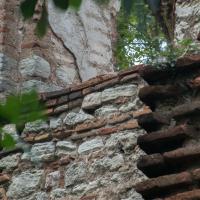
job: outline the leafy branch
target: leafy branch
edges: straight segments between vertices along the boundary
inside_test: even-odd
[[[9,149],[14,147],[15,143],[15,142],[11,135],[3,131],[3,127],[7,124],[16,124],[17,134],[21,135],[27,122],[31,122],[39,119],[43,119],[45,118],[44,111],[44,106],[39,102],[37,93],[34,90],[30,92],[19,95],[11,96],[9,96],[4,104],[0,104],[0,149],[3,148]]]

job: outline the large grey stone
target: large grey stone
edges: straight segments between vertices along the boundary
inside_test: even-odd
[[[29,132],[37,132],[48,129],[49,127],[47,123],[48,122],[46,122],[42,120],[37,120],[33,122],[29,122],[25,124],[25,127],[23,131],[24,133]]]
[[[66,167],[65,180],[65,187],[67,187],[75,184],[76,183],[81,183],[81,181],[85,180],[87,173],[87,167],[85,163],[84,162],[80,162],[78,163],[74,163]]]
[[[5,169],[9,170],[13,168],[17,167],[18,163],[19,163],[20,157],[21,154],[19,153],[12,155],[4,157],[5,158],[0,159],[0,169]]]
[[[84,122],[85,121],[93,118],[93,116],[88,114],[87,114],[81,110],[79,113],[71,112],[67,114],[64,120],[64,123],[71,126],[72,125],[73,125]]]
[[[99,106],[100,106],[102,102],[102,98],[101,97],[102,93],[100,92],[95,92],[97,93],[93,93],[86,95],[83,101],[82,106],[83,109],[94,109]]]
[[[49,200],[48,195],[47,193],[43,192],[37,192],[33,194],[27,197],[27,196],[24,198],[20,198],[20,200]]]
[[[106,89],[102,92],[102,97],[101,97],[103,102],[105,102],[116,99],[119,97],[131,97],[136,95],[137,91],[137,86],[135,85],[124,85],[116,87],[112,88]]]
[[[47,143],[42,143],[34,144],[31,149],[31,161],[34,162],[38,163],[39,162],[52,161],[54,159],[55,155],[55,144],[52,142],[45,142]]]
[[[114,171],[118,169],[119,168],[124,165],[124,159],[122,155],[121,154],[117,154],[111,157],[106,156],[106,157],[99,159],[95,160],[90,167],[90,172],[94,174],[103,174],[109,171]]]
[[[80,74],[82,80],[86,80],[90,78],[94,77],[99,74],[104,74],[113,71],[112,56],[112,40],[109,35],[113,30],[113,22],[112,17],[116,15],[120,8],[120,0],[111,0],[108,6],[104,6],[100,7],[95,1],[91,0],[83,0],[79,12],[76,12],[69,8],[67,12],[61,12],[57,9],[55,9],[54,4],[50,0],[48,5],[49,17],[49,22],[51,27],[58,37],[62,40],[65,45],[74,55],[76,59]]]
[[[66,84],[70,84],[74,83],[74,81],[77,75],[77,71],[73,68],[71,68],[64,66],[58,66],[56,70],[56,75],[58,79],[59,80],[64,83]]]
[[[53,200],[60,200],[61,198],[61,200],[68,196],[68,194],[66,190],[62,188],[55,188],[57,189],[53,189],[50,194],[50,199]]]
[[[76,150],[77,146],[73,143],[70,141],[59,141],[58,143],[57,141],[56,148],[56,155],[60,156],[63,155],[74,155],[76,154]]]
[[[121,107],[120,105],[119,111],[124,112],[134,111],[139,109],[144,105],[140,100],[138,97],[133,100],[135,101],[132,101],[122,105]]]
[[[139,131],[125,131],[113,134],[106,140],[105,147],[109,149],[110,150],[117,151],[121,151],[121,149],[126,153],[131,153],[134,149],[137,144],[137,138],[141,135],[145,133],[141,130]]]
[[[50,65],[45,59],[41,57],[36,55],[33,55],[29,57],[21,60],[19,64],[19,69],[22,76],[22,77],[26,78],[30,76],[31,77],[39,77],[47,79],[50,75],[50,71],[51,71]]]
[[[98,116],[107,116],[107,117],[111,114],[118,112],[118,108],[112,105],[105,105],[107,106],[103,106],[96,110],[95,111],[95,115]]]
[[[51,92],[63,89],[63,88],[57,85],[50,83],[49,84],[45,82],[38,80],[34,80],[34,79],[32,80],[28,80],[22,83],[22,91],[27,92],[33,89],[35,89],[37,91],[42,93],[43,92]]]
[[[49,127],[52,129],[55,129],[61,126],[62,126],[62,122],[63,122],[61,118],[59,117],[57,118],[50,118],[50,123]]]
[[[121,199],[122,200],[144,200],[142,196],[133,189],[129,191],[127,195],[129,197]]]
[[[59,185],[60,178],[61,176],[60,171],[55,171],[50,173],[46,176],[46,180],[45,187],[47,189],[57,188]]]
[[[18,77],[17,65],[17,61],[14,59],[10,57],[3,53],[0,53],[0,92],[1,92],[0,98],[4,98],[4,95],[1,93],[7,94],[9,94],[15,91],[17,85],[16,80]]]
[[[200,18],[200,8],[199,10],[200,5],[200,1],[196,0],[198,1],[193,0],[195,1],[177,1],[176,4],[176,8],[175,12],[176,16],[175,35],[176,39],[180,40],[185,39],[193,39],[197,46],[197,37],[199,33],[200,27],[200,20],[196,20]]]
[[[72,189],[72,193],[76,195],[78,195],[82,193],[86,190],[87,186],[87,183],[84,183],[77,185]]]
[[[90,140],[83,143],[79,146],[78,151],[79,154],[84,154],[89,152],[92,151],[96,150],[103,147],[104,146],[103,142],[101,138],[97,138]]]
[[[13,177],[12,180],[11,184],[8,189],[7,195],[10,200],[18,200],[31,194],[32,193],[33,193],[40,187],[40,183],[43,172],[43,170],[33,170],[31,171],[25,171],[18,175]]]

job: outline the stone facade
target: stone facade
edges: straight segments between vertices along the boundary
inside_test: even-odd
[[[145,133],[139,126],[137,119],[139,116],[152,111],[138,99],[138,90],[147,84],[139,75],[136,69],[118,73],[103,75],[89,80],[81,84],[57,92],[45,93],[41,94],[41,100],[46,103],[47,111],[49,117],[47,121],[39,121],[27,123],[22,135],[25,146],[20,139],[16,149],[8,152],[0,152],[0,194],[4,200],[62,200],[66,199],[73,200],[140,200],[144,199],[133,189],[135,184],[147,178],[141,171],[137,169],[137,161],[140,155],[145,154],[138,147],[137,142],[137,138]],[[14,126],[8,125],[4,129],[8,132],[12,132],[16,139],[19,140],[15,133]]]
[[[199,0],[190,0],[186,1],[182,0],[177,0],[176,3],[176,12],[175,10],[176,18],[175,37],[180,40],[185,39],[191,38],[195,41],[197,42],[198,38],[198,36],[200,33],[200,19],[199,21],[200,13],[200,4]]]
[[[115,20],[116,15],[120,8],[120,1],[110,0],[108,6],[101,6],[92,0],[84,0],[79,11],[75,11],[70,8],[67,12],[63,12],[54,8],[52,1],[48,1],[49,23],[49,28],[47,33],[44,38],[40,39],[36,36],[34,30],[36,25],[35,20],[38,16],[34,16],[32,20],[24,22],[21,16],[19,7],[20,1],[8,0],[10,1],[2,0],[0,4],[1,9],[0,14],[0,65],[1,71],[0,90],[2,94],[16,91],[28,90],[34,88],[41,92],[54,91],[59,90],[73,84],[76,84],[101,74],[113,72],[113,43],[116,37]]]

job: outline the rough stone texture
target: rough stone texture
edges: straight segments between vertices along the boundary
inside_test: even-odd
[[[56,155],[60,156],[61,155],[72,155],[76,154],[76,150],[77,146],[70,141],[59,141],[58,143],[57,141],[56,148],[57,148]]]
[[[97,93],[92,93],[86,96],[83,101],[82,106],[83,109],[92,109],[97,107],[101,105],[102,102],[101,97],[101,92],[95,92]]]
[[[31,159],[30,157],[31,161],[32,161],[36,163],[40,162],[49,161],[53,160],[55,155],[55,146],[53,142],[48,142],[46,143],[37,144],[33,145],[33,146],[30,153],[31,153]]]
[[[22,84],[22,88],[21,89],[22,91],[27,92],[34,89],[37,91],[41,93],[44,92],[49,92],[56,91],[61,89],[63,88],[59,86],[51,83],[47,83],[39,80],[27,80],[28,81],[24,81]]]
[[[110,114],[117,113],[118,112],[118,108],[112,105],[110,106],[111,105],[107,106],[104,106],[96,110],[95,113],[96,116],[105,116],[109,117]]]
[[[104,146],[103,142],[101,138],[95,138],[97,139],[90,140],[83,143],[79,146],[78,151],[79,154],[83,154],[89,151],[100,148]]]
[[[82,162],[81,162],[76,164],[76,163],[71,165],[66,168],[65,179],[65,187],[67,187],[76,183],[81,183],[79,182],[83,181],[86,176],[87,172],[86,164]]]
[[[3,173],[10,173],[11,177],[5,175],[4,181],[9,187],[14,177],[22,175],[22,171],[29,169],[40,169],[44,170],[40,187],[30,193],[25,194],[20,200],[33,200],[37,199],[42,200],[59,200],[66,199],[73,200],[92,199],[101,200],[132,199],[136,198],[141,199],[141,196],[132,187],[140,181],[146,179],[145,175],[137,168],[136,162],[139,156],[145,154],[137,147],[137,138],[144,133],[139,127],[136,117],[151,112],[138,99],[138,85],[129,78],[125,83],[121,84],[121,79],[127,78],[115,75],[110,75],[100,76],[77,86],[57,92],[45,94],[41,94],[41,98],[43,98],[46,103],[48,111],[51,115],[47,120],[47,122],[39,121],[27,124],[22,138],[27,142],[29,142],[29,146],[21,156],[19,153],[20,161],[14,166],[14,171],[2,168]],[[93,88],[97,88],[97,92],[92,92]],[[82,91],[90,91],[88,95]],[[78,104],[73,99],[78,98]],[[83,111],[80,107],[85,108]],[[131,73],[135,74],[135,70]],[[128,103],[132,103],[131,107]],[[9,125],[6,129],[9,130]]]
[[[64,66],[58,66],[56,70],[56,75],[58,79],[59,80],[65,84],[70,84],[74,83],[75,78],[76,78],[77,73],[76,69],[70,68],[68,66],[68,68]]]
[[[50,75],[50,65],[46,60],[39,56],[34,55],[30,57],[25,59],[22,59],[19,64],[19,69],[21,74],[23,78],[32,77],[37,77],[41,78],[48,79]]]
[[[17,61],[14,59],[8,56],[3,52],[0,51],[0,86],[0,92],[3,93],[9,93],[14,91],[15,90],[16,90],[16,80],[18,75],[17,70]],[[1,95],[0,94],[0,98],[2,98],[5,96]]]
[[[20,175],[13,177],[11,185],[10,185],[8,190],[7,195],[9,199],[16,200],[27,196],[34,192],[39,188],[42,175],[43,171],[41,170],[35,170],[33,171],[26,171],[21,173]]]
[[[68,113],[64,119],[64,123],[68,125],[73,125],[84,122],[84,121],[89,120],[93,118],[93,116],[85,113],[81,110],[82,111],[77,112],[79,113],[72,112]]]
[[[49,173],[46,178],[45,188],[47,189],[52,188],[57,188],[59,185],[60,176],[60,172],[59,171],[55,171],[50,173]]]
[[[48,129],[48,124],[44,121],[40,120],[36,120],[38,121],[30,122],[26,123],[25,127],[23,131],[24,133],[29,132],[34,132],[42,130]]]
[[[48,7],[49,15],[49,19],[50,25],[56,34],[63,42],[67,48],[69,48],[76,58],[77,63],[82,80],[86,80],[100,74],[113,71],[113,66],[112,61],[113,57],[112,52],[112,40],[111,36],[112,30],[112,17],[115,16],[120,7],[120,1],[116,0],[111,0],[108,6],[104,6],[100,7],[92,0],[85,0],[81,6],[80,10],[76,14],[73,10],[63,13],[62,14],[59,10],[55,10],[52,1],[49,1]]]
[[[63,122],[61,118],[57,117],[59,118],[52,118],[50,119],[50,123],[49,127],[52,129],[58,128],[58,127],[62,125]]]
[[[137,138],[144,133],[142,132],[144,131],[123,131],[125,132],[121,132],[113,134],[106,140],[105,147],[107,147],[109,149],[115,150],[119,150],[120,147],[125,153],[129,153],[136,147],[137,143]]]
[[[200,20],[199,22],[200,12],[199,8],[200,6],[200,2],[197,0],[192,0],[186,1],[178,0],[176,3],[176,20],[175,37],[178,39],[186,39],[191,38],[195,41],[197,42],[197,38],[200,31]]]
[[[13,154],[15,155],[8,156],[1,159],[0,160],[0,169],[3,169],[10,170],[17,167],[19,162],[20,154]]]

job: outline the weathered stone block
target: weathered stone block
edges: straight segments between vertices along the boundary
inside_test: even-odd
[[[65,187],[67,187],[76,183],[79,183],[85,179],[87,174],[87,167],[85,163],[81,162],[77,163],[75,163],[66,167],[65,180]]]
[[[62,124],[62,119],[58,117],[59,118],[52,118],[50,119],[50,123],[49,127],[52,129],[55,129],[61,126]]]
[[[61,155],[74,155],[76,152],[76,148],[77,148],[75,144],[74,144],[70,141],[60,141],[58,142],[57,142],[56,146],[57,152],[56,150],[56,155],[60,156]]]
[[[34,144],[31,149],[31,161],[34,162],[41,162],[50,161],[54,159],[55,153],[55,144],[52,142],[45,142],[47,143],[42,143]]]
[[[65,118],[64,121],[64,123],[71,126],[76,124],[81,123],[85,121],[93,118],[93,116],[88,114],[87,114],[81,110],[81,111],[77,113],[73,112],[68,113]]]
[[[50,173],[49,173],[46,178],[45,188],[48,189],[50,189],[55,188],[59,186],[60,176],[61,176],[60,171],[55,171]]]
[[[95,139],[87,141],[81,144],[78,149],[78,153],[81,154],[87,153],[91,151],[93,151],[97,149],[102,148],[104,146],[103,142],[101,138],[95,138]]]
[[[25,78],[30,77],[39,77],[47,79],[50,75],[50,69],[51,71],[50,65],[45,59],[39,56],[34,55],[32,56],[24,59],[20,61],[19,66],[20,73],[23,75],[21,76]]]
[[[117,98],[122,96],[129,97],[136,95],[137,90],[137,86],[135,85],[122,85],[124,86],[119,86],[114,88],[110,88],[103,91],[102,93],[102,97],[101,97],[103,102],[111,101],[112,100],[117,99]]]
[[[16,154],[4,157],[5,158],[0,159],[0,169],[5,169],[9,170],[14,168],[17,167],[18,163],[19,163],[20,157],[21,154],[17,153],[19,154]]]
[[[26,171],[12,178],[12,182],[8,189],[7,195],[9,199],[13,200],[18,199],[20,199],[27,196],[36,191],[39,187],[43,172],[42,170],[34,170],[32,171]]]
[[[58,79],[59,80],[64,83],[66,84],[70,84],[74,83],[74,81],[77,75],[77,71],[74,69],[75,67],[74,65],[74,68],[71,68],[64,66],[60,66],[58,67],[57,67],[56,71],[56,75]]]
[[[101,97],[102,93],[100,92],[95,92],[97,93],[92,93],[86,96],[83,101],[82,106],[83,109],[94,109],[99,106],[100,106],[102,102],[102,98]]]
[[[106,105],[108,106],[103,106],[95,111],[95,115],[98,116],[107,116],[107,117],[111,114],[118,112],[118,108],[112,105]]]
[[[47,130],[49,127],[47,123],[48,122],[46,122],[42,120],[37,120],[33,122],[29,122],[25,124],[25,127],[23,131],[24,133],[33,132],[38,132],[42,130]]]

